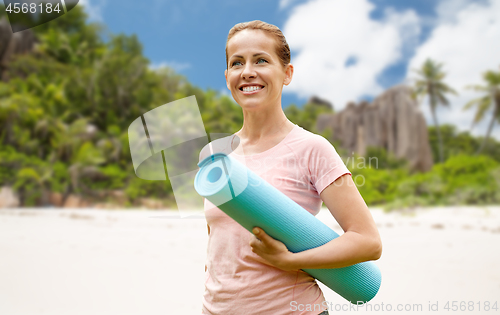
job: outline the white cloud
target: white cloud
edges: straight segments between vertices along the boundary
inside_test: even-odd
[[[343,108],[349,100],[355,101],[365,95],[375,96],[384,90],[377,82],[377,78],[386,68],[400,59],[404,54],[404,47],[415,44],[420,30],[418,17],[412,9],[401,13],[391,10],[386,10],[384,19],[380,21],[370,19],[370,14],[374,7],[368,0],[315,0],[296,6],[283,27],[283,31],[292,50],[292,63],[295,68],[294,79],[284,92],[295,93],[304,98],[315,95],[331,101],[337,110]]]
[[[164,61],[163,62],[151,64],[149,68],[152,69],[158,69],[163,67],[167,67],[171,68],[177,72],[187,69],[191,67],[191,64],[183,62],[169,61],[170,62]]]
[[[436,8],[436,12],[437,16],[436,23],[440,24],[447,23],[452,23],[456,22],[458,13],[472,3],[470,0],[441,0],[438,4]]]
[[[292,3],[298,1],[296,0],[280,0],[279,4],[279,8],[282,9],[284,9],[290,6],[291,6]]]
[[[412,69],[420,67],[427,57],[443,63],[446,74],[445,81],[459,92],[459,96],[449,96],[450,108],[443,108],[438,111],[439,122],[455,124],[461,130],[469,130],[474,114],[473,110],[464,112],[462,108],[468,101],[479,96],[474,92],[463,88],[472,84],[483,84],[482,73],[488,70],[499,70],[500,62],[500,1],[492,0],[483,4],[471,3],[466,4],[461,0],[446,0],[437,8],[438,18],[438,23],[425,43],[418,48],[414,57],[410,60],[407,75],[408,79],[416,77]],[[473,134],[484,135],[489,120],[486,119],[473,129]],[[429,123],[432,123],[430,113],[427,109],[428,105],[426,102],[423,109]],[[498,124],[494,130],[495,137],[500,140],[500,128]]]
[[[397,28],[402,41],[401,47],[404,55],[409,53],[413,54],[414,50],[418,44],[418,39],[421,30],[420,26],[421,22],[419,16],[414,12],[416,11],[409,10],[399,13],[390,7],[385,10],[385,15],[387,23]]]

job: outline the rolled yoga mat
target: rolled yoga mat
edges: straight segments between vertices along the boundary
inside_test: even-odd
[[[249,231],[257,226],[261,228],[272,237],[284,243],[291,252],[298,252],[320,246],[339,236],[339,235],[303,208],[280,191],[261,178],[237,160],[223,153],[216,153],[206,158],[197,165],[201,168],[196,175],[194,184],[195,190]],[[348,267],[329,269],[305,269],[303,270],[352,303],[371,301],[378,291],[381,283],[381,272],[373,262],[363,262]]]

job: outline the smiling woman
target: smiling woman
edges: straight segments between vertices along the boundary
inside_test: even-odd
[[[243,25],[239,24],[229,34],[226,48],[227,66],[225,73],[227,86],[236,102],[243,108],[244,116],[247,111],[253,112],[245,118],[269,116],[266,120],[284,122],[286,118],[283,113],[279,113],[282,107],[276,108],[275,104],[281,104],[281,96],[283,85],[288,85],[291,81],[293,73],[293,67],[290,63],[290,51],[286,41],[278,40],[274,37],[277,31],[271,32],[272,28],[268,25],[267,29],[254,29],[249,27],[242,29]],[[267,25],[262,22],[253,22],[254,27],[263,27]],[[288,127],[289,131],[293,124],[289,122]]]
[[[334,148],[325,138],[312,133],[289,121],[282,110],[281,99],[283,86],[291,83],[294,68],[290,62],[290,50],[284,36],[276,26],[258,21],[237,24],[229,31],[226,47],[227,68],[225,72],[226,83],[234,99],[242,109],[244,120],[241,130],[231,137],[226,152],[246,166],[315,216],[324,202],[345,233],[341,236],[319,247],[297,253],[291,253],[283,243],[271,237],[262,229],[256,226],[251,234],[205,198],[205,213],[209,234],[207,255],[205,292],[203,296],[203,314],[306,314],[311,315],[328,314],[328,305],[315,279],[300,269],[337,268],[379,258],[381,254],[381,243],[379,234],[370,212],[352,180],[351,175]],[[209,155],[209,150],[204,149],[200,154],[200,161]],[[297,308],[296,305],[309,305],[309,308]]]

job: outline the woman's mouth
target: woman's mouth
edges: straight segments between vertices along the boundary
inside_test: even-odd
[[[239,88],[243,93],[244,94],[252,94],[256,93],[264,88],[263,86],[257,85],[251,85],[247,86],[244,86]]]

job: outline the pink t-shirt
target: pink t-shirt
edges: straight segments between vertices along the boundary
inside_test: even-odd
[[[210,230],[207,252],[205,284],[205,291],[203,297],[203,314],[227,315],[232,314],[263,314],[278,315],[301,314],[316,315],[325,309],[323,294],[314,278],[302,271],[284,271],[268,264],[259,256],[251,251],[249,243],[253,235],[205,198],[205,214]],[[330,184],[342,175],[350,173],[332,145],[324,138],[295,125],[288,135],[277,145],[261,153],[245,156],[231,152],[231,143],[234,135],[226,138],[223,147],[219,146],[216,152],[223,152],[245,163],[247,167],[314,215],[318,213],[322,204],[320,193]],[[200,160],[214,152],[214,147],[209,151],[205,147],[200,156]],[[304,305],[301,312],[297,309],[300,304]]]

